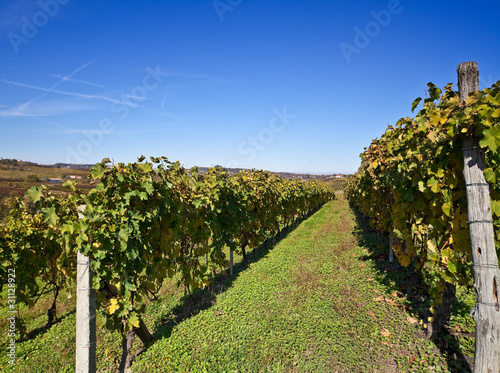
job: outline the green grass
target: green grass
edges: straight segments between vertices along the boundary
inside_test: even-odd
[[[402,308],[404,301],[390,293],[391,289],[376,279],[377,273],[374,262],[370,259],[360,259],[367,255],[367,248],[356,246],[356,238],[352,233],[355,227],[354,217],[348,208],[346,201],[336,201],[328,204],[292,232],[264,257],[241,273],[228,290],[218,296],[213,306],[173,327],[137,359],[133,367],[135,372],[251,372],[379,372],[424,371],[429,364],[436,365],[443,371],[446,363],[435,345],[425,339],[420,327],[407,322],[408,315]],[[381,295],[385,301],[376,301]]]
[[[424,334],[424,323],[429,301],[421,291],[412,292],[412,297],[406,297],[400,289],[409,273],[386,262],[382,256],[384,242],[366,230],[343,198],[329,203],[290,232],[271,248],[259,250],[257,257],[249,255],[250,263],[245,265],[236,257],[236,272],[233,278],[220,277],[212,287],[195,292],[192,299],[192,314],[185,317],[181,291],[171,280],[165,283],[158,300],[149,304],[145,322],[157,340],[137,357],[132,367],[133,372],[444,372],[467,371],[454,354],[470,354],[471,321],[468,317],[470,297],[461,293],[453,314],[450,329],[457,332],[449,335],[447,341],[431,341]],[[39,330],[28,339],[18,342],[17,372],[74,372],[74,301],[62,295],[58,306],[63,319],[48,330],[43,328],[47,318],[45,313],[50,304],[50,294],[46,294],[33,310],[19,307],[29,331]],[[98,372],[112,372],[120,362],[120,335],[98,327]],[[1,340],[0,371],[6,371],[6,340]],[[0,329],[7,330],[6,311],[5,306],[0,311]],[[137,352],[142,346],[137,339],[133,346]]]

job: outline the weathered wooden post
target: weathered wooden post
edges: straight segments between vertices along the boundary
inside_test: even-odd
[[[499,306],[500,286],[500,274],[494,239],[494,233],[489,188],[484,176],[485,163],[478,139],[469,134],[462,142],[468,211],[468,219],[472,257],[472,265],[476,303],[474,311],[474,319],[476,323],[475,344],[474,373],[500,373],[500,310]],[[477,62],[464,62],[457,67],[460,104],[464,102],[470,93],[479,90],[479,74]]]
[[[392,263],[394,259],[393,260],[394,253],[393,249],[394,237],[394,233],[392,230],[389,234],[389,262]]]
[[[77,256],[77,279],[76,332],[76,373],[96,373],[96,302],[95,291],[92,287],[92,273],[90,263],[90,258],[78,251]],[[79,206],[79,210],[83,211],[86,206]],[[79,213],[79,217],[83,219],[83,215]]]
[[[234,250],[230,249],[230,275],[232,278],[233,274],[233,251]]]
[[[389,261],[391,264],[394,260],[394,252],[393,248],[394,242],[394,231],[393,226],[394,224],[391,219],[390,225],[389,240]],[[392,194],[390,196],[389,202],[391,210],[391,214],[394,203],[394,198]]]

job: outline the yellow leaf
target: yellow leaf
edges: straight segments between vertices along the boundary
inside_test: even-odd
[[[430,240],[427,241],[427,246],[429,250],[435,253],[437,251],[436,247],[432,241]]]
[[[109,314],[113,314],[114,312],[120,308],[120,307],[116,298],[112,298],[110,301],[110,304],[107,309]]]
[[[407,267],[411,263],[411,259],[410,256],[403,253],[400,253],[399,257],[398,255],[398,260],[402,266]]]
[[[134,313],[129,316],[129,322],[133,327],[138,328],[140,323],[140,319],[138,318],[137,314]]]
[[[451,211],[452,207],[450,202],[449,202],[442,204],[442,209],[443,213],[447,216],[451,216]]]

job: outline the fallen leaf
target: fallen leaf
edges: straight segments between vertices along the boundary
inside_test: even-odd
[[[374,319],[376,319],[376,317],[373,311],[368,311],[368,315],[372,317]]]
[[[390,336],[390,332],[386,329],[384,328],[380,333],[381,335],[385,337],[389,337]]]
[[[378,296],[380,297],[377,297],[373,299],[375,302],[379,302],[384,301],[384,297],[382,296]]]
[[[418,320],[412,317],[408,317],[407,320],[409,323],[414,324],[418,323]]]

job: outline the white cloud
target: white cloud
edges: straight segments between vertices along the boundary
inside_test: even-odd
[[[5,109],[0,110],[0,117],[40,117],[53,116],[73,112],[93,110],[97,107],[89,103],[74,100],[60,99],[58,100],[28,101],[16,106],[6,107],[4,104]]]
[[[46,94],[51,93],[81,98],[85,98],[101,100],[107,101],[113,103],[131,106],[132,107],[137,107],[138,105],[132,103],[122,102],[124,101],[114,99],[106,96],[87,94],[77,92],[65,91],[52,88],[55,86],[50,88],[46,88],[14,81],[4,79],[0,79],[0,81],[4,82],[8,84],[36,90],[44,92],[42,96],[35,98],[30,101],[38,100],[46,95]]]
[[[100,88],[106,88],[103,85],[87,81],[69,78],[58,74],[50,74],[51,77],[53,77],[66,81],[70,82],[74,82],[89,85],[94,86]]]

